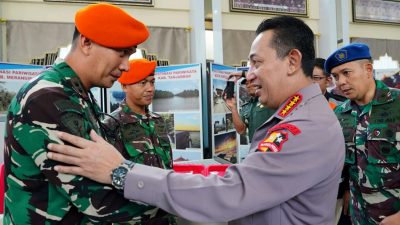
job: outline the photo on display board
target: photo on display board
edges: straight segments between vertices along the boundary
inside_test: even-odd
[[[108,100],[108,112],[110,113],[114,111],[119,107],[119,103],[125,98],[125,92],[122,91],[121,85],[119,82],[115,82],[112,87],[107,89],[108,95],[107,102]]]
[[[213,79],[212,85],[213,85],[212,89],[213,99],[213,113],[227,113],[231,112],[227,106],[224,100],[224,91],[226,87],[227,83],[227,80],[215,79]]]
[[[192,150],[188,149],[184,150],[174,150],[173,153],[173,159],[174,163],[177,162],[177,163],[182,162],[197,160],[199,160],[203,158],[202,152],[196,149]]]
[[[226,119],[226,115],[224,114],[213,114],[213,122],[214,134],[217,134],[222,132],[226,132],[227,130]]]
[[[197,111],[200,109],[199,102],[199,80],[176,80],[166,81],[158,80],[155,84],[156,91],[153,100],[153,111],[158,112],[184,111]]]
[[[155,95],[152,102],[152,111],[161,115],[167,123],[168,129],[168,134],[173,152],[174,159],[185,160],[199,160],[203,158],[202,137],[201,97],[201,68],[200,64],[182,64],[184,65],[161,66],[156,68],[155,75]],[[186,150],[189,152],[183,154]]]
[[[202,147],[201,146],[200,125],[201,117],[200,113],[175,113],[174,117],[175,131],[176,149],[198,148]]]
[[[174,114],[168,113],[163,113],[159,115],[163,118],[163,119],[166,124],[166,127],[168,135],[169,140],[172,148],[175,148],[175,129]]]
[[[234,124],[233,125],[233,120],[232,113],[228,113],[225,115],[226,121],[226,130],[229,131],[235,131]]]
[[[215,151],[214,155],[231,163],[237,163],[237,148],[236,133],[235,131],[227,133],[221,134],[219,134],[214,136],[215,140]]]
[[[12,99],[18,92],[21,87],[35,77],[47,67],[42,66],[32,65],[16,64],[4,63],[0,63],[0,120],[2,123],[5,119],[9,104],[10,104]]]

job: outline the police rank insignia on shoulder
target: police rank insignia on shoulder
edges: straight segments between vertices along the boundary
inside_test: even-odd
[[[258,151],[265,152],[269,151],[274,152],[278,152],[282,149],[283,143],[287,141],[288,139],[288,133],[284,131],[280,130],[281,131],[275,131],[269,134],[267,138],[262,141],[258,144]]]
[[[292,96],[281,109],[278,114],[278,115],[282,117],[286,117],[302,100],[302,95],[300,94],[296,94]]]

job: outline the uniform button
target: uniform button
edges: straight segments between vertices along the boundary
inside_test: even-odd
[[[144,187],[144,182],[143,181],[139,181],[138,184],[138,188],[141,189]]]

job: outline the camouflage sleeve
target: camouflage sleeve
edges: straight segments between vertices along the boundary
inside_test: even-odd
[[[53,201],[67,198],[78,210],[88,216],[91,220],[96,221],[121,222],[131,220],[132,218],[140,215],[150,208],[149,206],[141,205],[128,201],[120,194],[110,186],[103,185],[83,177],[56,173],[53,168],[58,163],[47,158],[46,154],[48,150],[46,146],[49,143],[57,143],[61,142],[55,135],[56,130],[64,131],[79,135],[88,138],[88,133],[93,128],[88,118],[87,112],[81,103],[82,99],[74,99],[59,88],[54,90],[43,89],[30,96],[26,104],[24,99],[20,100],[21,106],[15,114],[13,133],[18,143],[32,158],[50,184],[57,192],[48,194],[54,196]],[[60,102],[67,106],[60,110]]]

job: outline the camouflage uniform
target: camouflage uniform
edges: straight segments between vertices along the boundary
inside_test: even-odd
[[[125,100],[120,103],[119,108],[114,111],[104,122],[109,128],[119,134],[114,141],[114,145],[124,156],[126,158],[136,163],[167,169],[172,169],[172,151],[165,122],[161,116],[153,112],[147,111],[146,115],[137,114],[130,109]],[[174,217],[167,214],[161,209],[150,215],[141,217],[143,221],[150,220],[152,224],[176,224]],[[138,225],[147,223],[135,223]]]
[[[53,168],[57,163],[47,158],[47,144],[61,142],[54,133],[58,130],[68,132],[89,139],[89,131],[93,129],[104,136],[104,132],[98,118],[100,111],[91,94],[85,91],[79,78],[67,64],[63,62],[49,69],[22,87],[9,106],[5,136],[5,205],[4,224],[107,224],[114,222],[128,221],[152,208],[134,203],[123,198],[123,196],[108,185],[103,185],[83,177],[56,173]]]
[[[354,225],[372,225],[378,224],[385,217],[400,211],[400,112],[400,91],[396,89],[390,89],[380,81],[376,81],[377,90],[373,99],[370,103],[364,106],[358,106],[349,100],[337,108],[335,111],[342,126],[346,144],[346,162],[349,166],[351,199],[351,206],[350,211],[352,219]]]
[[[249,101],[242,105],[242,108],[240,114],[242,120],[246,125],[248,129],[249,142],[250,141],[251,142],[253,135],[255,130],[265,122],[273,115],[275,111],[267,108],[262,105],[258,100],[258,98],[251,97]]]

